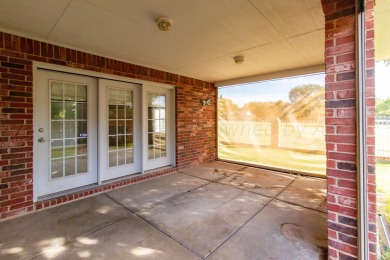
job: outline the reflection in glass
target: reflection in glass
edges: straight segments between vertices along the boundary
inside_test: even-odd
[[[77,128],[78,132],[77,133],[77,137],[87,137],[87,121],[78,121]]]
[[[86,120],[87,118],[87,103],[77,103],[77,119],[81,119]]]
[[[63,119],[65,114],[63,107],[63,102],[53,101],[51,103],[51,119]]]
[[[118,165],[122,165],[126,164],[126,150],[118,150]]]
[[[125,119],[125,106],[123,105],[118,105],[117,108],[117,118],[120,119]]]
[[[126,135],[126,147],[127,149],[132,148],[133,148],[133,135]]]
[[[63,121],[52,121],[51,126],[51,139],[54,139],[63,138]]]
[[[149,152],[148,159],[157,159],[162,157],[166,157],[166,153],[161,151],[165,148],[165,136],[166,128],[165,130],[166,114],[166,96],[162,94],[149,93],[147,98],[148,102],[148,140]]]
[[[87,138],[78,138],[77,141],[77,155],[86,155],[87,153]]]
[[[85,155],[83,156],[78,156],[77,159],[77,172],[78,174],[83,173],[84,173],[88,172],[87,156]]]
[[[132,108],[133,104],[133,93],[130,91],[126,91],[126,107]]]
[[[75,121],[65,121],[65,138],[74,138],[75,136]]]
[[[66,139],[65,142],[65,157],[74,156],[75,156],[76,150],[75,140],[73,139]]]
[[[63,141],[61,140],[55,140],[51,142],[51,158],[53,159],[58,158],[62,158],[63,156]]]
[[[65,102],[65,119],[69,119],[73,120],[76,119],[76,103],[74,102]]]
[[[113,152],[109,152],[109,167],[113,167],[117,166],[117,151],[111,151]]]
[[[107,109],[108,113],[107,119],[108,127],[108,141],[109,159],[109,167],[113,167],[127,164],[133,162],[132,157],[132,153],[133,143],[132,139],[133,129],[133,94],[131,90],[115,88],[107,88],[108,105]]]
[[[79,102],[86,102],[87,100],[87,86],[85,85],[77,85],[76,90],[77,88],[76,92],[77,98],[75,99]]]
[[[118,149],[124,149],[125,145],[125,135],[119,135],[117,136],[118,144]]]
[[[110,151],[117,150],[117,136],[109,136],[109,149]]]
[[[116,119],[117,117],[117,106],[115,105],[109,105],[108,110],[108,115],[109,119]]]
[[[53,179],[63,177],[63,160],[62,158],[60,159],[55,159],[51,160],[51,179]]]
[[[125,121],[123,120],[118,120],[117,123],[118,124],[117,131],[118,135],[121,135],[125,134]]]
[[[117,89],[117,104],[123,105],[125,104],[126,92],[126,91],[121,89]]]
[[[109,135],[116,135],[117,133],[117,121],[115,120],[109,120],[108,122],[109,132],[108,130]]]
[[[65,176],[70,176],[76,174],[75,168],[75,164],[76,162],[75,157],[66,157],[68,158],[64,158],[65,164]]]
[[[62,100],[69,101],[76,101],[75,94],[75,84],[65,83],[64,86],[64,99]]]
[[[51,149],[51,172],[50,179],[57,179],[66,176],[72,176],[78,173],[82,173],[87,172],[87,145],[88,141],[87,128],[87,85],[78,85],[71,83],[65,83],[54,81],[50,81],[51,88],[51,98],[50,107],[51,119],[50,123]],[[83,155],[77,157],[77,155]]]
[[[126,134],[132,134],[133,132],[133,121],[131,120],[126,120]]]
[[[59,82],[51,82],[51,100],[63,100],[63,83]]]

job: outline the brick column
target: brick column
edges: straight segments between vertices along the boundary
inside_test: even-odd
[[[357,192],[356,141],[356,75],[355,71],[356,65],[356,22],[355,1],[347,0],[322,0],[325,17],[325,49],[326,81],[325,85],[326,93],[326,134],[327,156],[328,219],[329,259],[357,259],[358,254],[357,241],[358,234],[357,225]],[[368,158],[369,168],[370,250],[370,259],[376,259],[376,242],[375,205],[376,201],[375,192],[374,149],[374,68],[375,64],[374,57],[373,30],[373,0],[368,0],[366,8],[367,24],[366,36],[367,36],[366,70],[367,84],[367,114],[368,118],[367,139],[369,154]]]

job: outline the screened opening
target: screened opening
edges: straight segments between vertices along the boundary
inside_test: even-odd
[[[218,89],[218,159],[257,165],[267,168],[318,176],[325,176],[326,172],[325,118],[325,74],[322,73],[285,78],[247,84],[222,87]]]
[[[377,1],[375,7],[375,20],[374,24],[375,36],[375,123],[375,167],[376,187],[377,213],[382,215],[378,223],[379,237],[382,259],[390,259],[390,242],[385,233],[390,234],[390,84],[390,29],[389,25],[390,21],[390,6],[388,1]]]

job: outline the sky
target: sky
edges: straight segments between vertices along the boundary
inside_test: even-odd
[[[245,84],[219,88],[218,95],[231,100],[240,107],[249,102],[255,102],[276,101],[280,100],[285,101],[289,101],[288,96],[289,90],[294,87],[306,84],[318,84],[324,86],[325,78],[325,74],[323,73],[309,75],[278,79],[265,81],[261,82]],[[376,86],[375,84],[376,97],[382,99],[390,98],[390,65],[386,66],[384,62],[377,62],[375,70],[376,76]]]

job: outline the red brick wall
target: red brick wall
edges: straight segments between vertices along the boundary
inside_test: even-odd
[[[356,58],[356,27],[355,0],[322,0],[325,17],[325,52],[326,74],[326,132],[327,156],[328,217],[329,259],[356,259],[358,254],[357,241],[357,204],[356,119],[356,82],[355,78]],[[366,55],[367,97],[367,112],[368,118],[367,139],[369,154],[368,158],[369,166],[369,197],[370,221],[369,225],[370,231],[370,257],[376,260],[376,224],[375,215],[376,210],[374,156],[374,75],[373,12],[373,0],[367,0],[367,51]]]
[[[0,32],[0,110],[0,219],[12,216],[19,215],[38,209],[128,184],[135,180],[117,183],[44,202],[36,204],[32,203],[33,189],[33,80],[32,61],[37,61],[77,68],[138,79],[169,84],[176,86],[176,130],[177,142],[176,147],[177,167],[182,168],[204,161],[214,160],[216,155],[216,90],[213,84],[179,75],[144,67],[65,48],[26,38]],[[212,99],[212,105],[207,107],[201,107],[200,99],[208,99]]]

